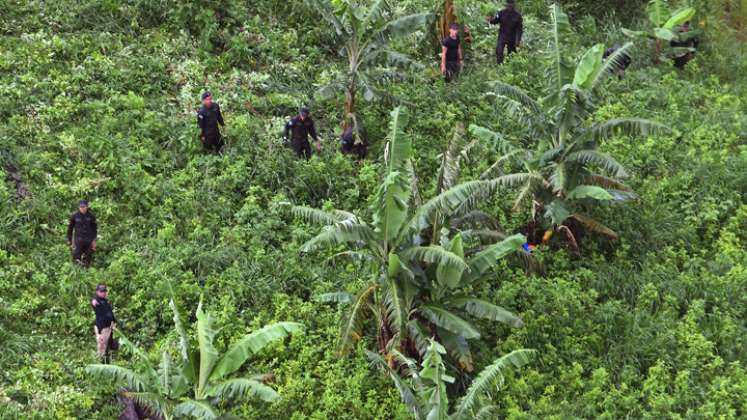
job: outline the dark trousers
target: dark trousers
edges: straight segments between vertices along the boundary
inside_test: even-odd
[[[72,251],[72,257],[74,262],[81,264],[86,267],[89,267],[91,264],[93,255],[93,251],[91,248],[92,240],[82,239],[75,239]]]
[[[367,145],[363,144],[347,143],[343,142],[341,149],[342,153],[345,154],[356,155],[358,159],[364,159],[367,153]]]
[[[507,47],[508,50],[508,56],[516,52],[516,43],[514,39],[509,39],[500,35],[496,48],[496,58],[498,64],[502,64],[504,60],[505,56],[504,57],[504,52]]]
[[[461,68],[460,63],[455,61],[447,61],[445,65],[446,69],[445,75],[445,81],[449,82],[457,78],[460,72]]]
[[[311,154],[311,148],[310,144],[308,140],[302,140],[294,139],[291,143],[291,147],[297,155],[299,157],[303,157],[310,160]]]
[[[691,61],[694,57],[694,53],[690,52],[682,56],[674,58],[674,65],[679,69],[684,69],[688,62]]]
[[[204,135],[203,145],[206,151],[217,153],[223,148],[224,144],[222,137],[219,133],[212,135]]]

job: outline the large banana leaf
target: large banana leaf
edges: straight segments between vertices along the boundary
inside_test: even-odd
[[[585,52],[576,68],[573,83],[585,89],[590,89],[594,81],[602,70],[603,68],[603,57],[605,49],[603,44],[596,44]]]
[[[199,349],[199,370],[197,386],[195,393],[196,399],[203,399],[213,370],[218,360],[219,354],[213,343],[216,332],[213,327],[214,321],[213,317],[202,310],[202,302],[200,302],[196,311],[197,323],[197,334]]]
[[[328,248],[343,244],[348,244],[357,245],[362,242],[368,242],[376,237],[375,232],[368,226],[362,223],[358,223],[352,220],[346,220],[324,228],[319,234],[304,244],[301,248],[301,252],[307,252],[322,248]]]
[[[256,397],[267,402],[273,402],[280,399],[280,395],[274,390],[268,386],[254,379],[241,378],[237,378],[224,381],[210,388],[207,393],[211,397],[218,397],[223,400],[238,398],[243,398]]]
[[[135,371],[120,366],[108,364],[94,364],[86,366],[86,372],[96,377],[110,380],[113,382],[120,384],[124,384],[128,389],[139,392],[146,390],[147,379]]]
[[[598,186],[588,185],[579,185],[569,192],[567,197],[570,199],[584,199],[588,198],[603,201],[612,200],[613,196],[605,189]]]
[[[526,237],[520,234],[516,234],[507,238],[502,241],[492,245],[481,251],[468,260],[468,264],[470,271],[470,279],[476,278],[484,274],[496,264],[498,259],[502,258],[507,255],[520,249],[526,241]]]
[[[412,261],[422,261],[427,263],[441,265],[462,270],[466,270],[468,268],[462,257],[437,245],[432,245],[427,247],[419,246],[411,247],[402,252],[401,255],[405,260]]]
[[[691,7],[687,7],[672,14],[672,16],[661,26],[665,29],[669,29],[671,30],[681,25],[686,22],[690,21],[696,13],[695,9]]]
[[[342,323],[341,332],[338,343],[338,354],[347,354],[352,346],[353,342],[357,341],[361,338],[364,319],[363,314],[367,308],[370,301],[378,286],[374,283],[365,288],[359,293],[354,302],[347,315],[343,318]]]
[[[465,394],[459,402],[452,418],[457,420],[474,418],[473,410],[479,407],[481,397],[493,391],[498,390],[502,387],[504,379],[503,372],[509,369],[517,369],[522,367],[529,363],[536,353],[536,350],[523,349],[521,350],[516,350],[496,360],[490,365],[483,369],[470,386]]]
[[[297,333],[303,329],[302,324],[291,322],[280,322],[268,325],[258,330],[246,335],[230,346],[217,363],[214,368],[210,377],[210,381],[216,381],[238,370],[252,354],[256,354],[269,344],[284,338],[293,333]]]
[[[174,409],[174,416],[192,417],[203,420],[210,420],[217,419],[219,415],[213,406],[206,400],[194,400],[190,399],[179,403]]]
[[[523,321],[518,317],[509,311],[501,307],[486,301],[469,297],[461,297],[448,300],[446,304],[464,309],[469,314],[476,317],[503,323],[515,328],[519,328],[524,325]]]
[[[670,15],[670,9],[668,4],[666,0],[650,0],[646,10],[649,19],[656,27],[660,27],[664,25],[667,21]]]
[[[549,8],[550,11],[552,44],[551,48],[552,62],[552,70],[551,77],[556,86],[554,90],[553,95],[557,94],[568,80],[569,74],[569,66],[564,54],[563,46],[566,41],[566,36],[572,31],[568,17],[562,10],[558,4],[552,4]]]
[[[466,267],[452,265],[448,264],[445,261],[438,264],[436,275],[437,283],[442,287],[447,287],[451,289],[455,288],[460,282]],[[449,245],[448,251],[461,258],[464,259],[464,254],[463,243],[461,235],[456,235]]]
[[[467,321],[440,305],[434,304],[425,304],[418,307],[419,312],[425,316],[429,321],[438,326],[451,332],[462,336],[467,339],[476,339],[480,337],[480,333]]]

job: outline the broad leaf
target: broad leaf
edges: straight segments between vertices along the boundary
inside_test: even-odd
[[[213,370],[218,360],[219,354],[213,343],[216,332],[213,327],[214,321],[212,315],[205,313],[202,309],[202,302],[200,302],[196,311],[197,323],[197,334],[199,349],[199,371],[197,387],[195,392],[197,399],[203,399]]]
[[[603,66],[603,57],[605,49],[603,44],[596,44],[585,52],[576,68],[573,83],[585,89],[590,89],[593,82],[602,70]]]
[[[512,327],[519,328],[524,325],[523,321],[518,317],[509,311],[501,307],[485,301],[468,297],[459,298],[448,300],[446,304],[464,309],[468,313],[473,316],[506,324]]]
[[[254,379],[238,378],[224,381],[210,388],[207,393],[210,397],[218,397],[222,400],[238,398],[247,398],[256,397],[266,402],[272,402],[280,400],[280,395],[274,390],[268,386]]]
[[[587,185],[580,185],[575,188],[569,192],[567,197],[570,199],[584,199],[589,198],[591,199],[605,201],[613,199],[613,196],[605,189],[597,186]]]
[[[451,332],[462,336],[467,339],[476,339],[480,337],[480,333],[467,321],[458,316],[441,305],[431,304],[425,304],[420,306],[419,311],[422,314],[432,323]]]
[[[468,260],[468,264],[471,277],[475,278],[482,275],[495,266],[498,260],[514,252],[519,250],[526,241],[526,236],[519,234],[515,234],[499,242],[492,245],[481,251]]]
[[[437,267],[436,276],[438,284],[442,287],[455,288],[460,283],[465,267],[450,265],[442,261]],[[463,243],[461,235],[458,235],[454,237],[449,245],[449,251],[455,255],[463,259],[464,255]]]
[[[695,9],[691,7],[687,7],[672,14],[672,15],[662,26],[663,28],[668,29],[673,29],[689,21],[694,17],[696,13]]]

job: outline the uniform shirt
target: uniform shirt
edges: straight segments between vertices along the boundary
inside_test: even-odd
[[[500,11],[490,20],[490,24],[500,24],[500,36],[507,41],[518,44],[521,40],[523,32],[523,17],[515,10],[510,11],[505,9]]]
[[[284,137],[288,138],[290,132],[290,139],[293,141],[308,141],[309,134],[316,142],[318,139],[314,123],[310,116],[305,118],[305,120],[301,120],[300,116],[297,116],[288,121],[288,122],[285,126],[284,133]]]
[[[210,108],[208,108],[203,105],[197,113],[197,122],[203,136],[208,137],[214,137],[220,134],[219,132],[218,125],[224,126],[223,118],[218,103],[212,103]]]
[[[67,237],[68,241],[72,241],[73,237],[73,231],[75,231],[75,237],[76,241],[80,240],[89,241],[95,240],[97,236],[97,224],[95,215],[89,209],[84,215],[79,211],[77,211],[71,215],[68,226]]]
[[[458,36],[456,39],[449,37],[444,38],[442,42],[442,46],[446,48],[446,62],[455,62],[459,61],[459,50],[460,40]]]
[[[111,326],[112,322],[116,322],[111,305],[106,298],[95,297],[94,299],[97,303],[96,306],[92,305],[96,317],[95,324],[99,331],[103,329]]]

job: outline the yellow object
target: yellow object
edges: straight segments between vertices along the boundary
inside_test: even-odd
[[[543,241],[542,239],[543,244],[548,242],[552,237],[553,235],[553,231],[548,229],[544,234],[543,237]]]

